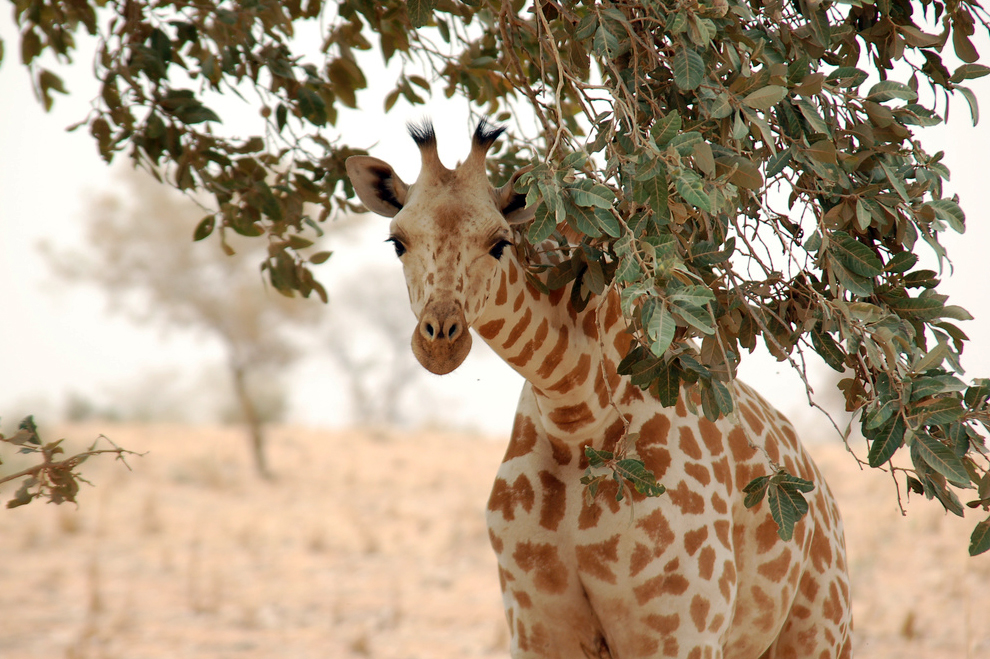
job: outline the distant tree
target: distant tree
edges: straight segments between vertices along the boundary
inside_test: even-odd
[[[325,346],[347,380],[356,422],[362,424],[400,425],[404,422],[403,407],[407,393],[422,379],[425,372],[412,355],[409,345],[411,321],[403,312],[408,307],[408,296],[400,278],[391,283],[375,275],[371,268],[365,268],[335,286],[331,302],[330,326]]]
[[[970,81],[989,74],[971,37],[990,26],[990,16],[977,0],[602,0],[411,0],[196,2],[14,0],[21,55],[47,108],[65,85],[40,56],[47,51],[69,58],[80,26],[100,39],[94,67],[102,87],[85,124],[107,162],[122,153],[182,190],[201,190],[213,199],[195,234],[201,239],[221,228],[269,240],[263,267],[275,289],[325,297],[305,253],[320,222],[336,210],[354,207],[343,161],[371,144],[374,137],[333,132],[341,108],[357,108],[370,77],[361,51],[376,50],[396,67],[377,81],[387,87],[386,110],[402,99],[417,106],[433,92],[463,96],[501,122],[517,119],[506,149],[494,152],[490,172],[501,182],[525,163],[535,167],[516,184],[538,208],[520,243],[559,239],[562,263],[550,272],[531,272],[534,285],[570,290],[575,306],[607,290],[618,291],[638,339],[620,368],[670,406],[685,382],[700,386],[703,413],[712,419],[733,411],[729,383],[743,354],[762,341],[773,355],[803,370],[795,351],[812,350],[837,371],[850,370],[840,383],[848,409],[858,411],[870,466],[902,472],[907,486],[962,516],[960,493],[979,492],[971,507],[990,512],[990,464],[985,439],[990,422],[990,379],[963,380],[959,357],[968,339],[957,323],[971,316],[939,291],[939,274],[918,264],[923,245],[944,265],[943,231],[963,231],[966,214],[943,184],[949,175],[940,155],[925,152],[916,132],[941,122],[951,103],[966,102],[975,121],[979,113]],[[214,103],[219,93],[254,104],[260,126],[249,135],[226,136]],[[973,534],[972,553],[990,550],[989,516]],[[309,23],[320,29],[318,51],[294,37]],[[913,467],[892,467],[889,460],[904,447]],[[573,245],[562,236],[565,226],[581,240]],[[306,201],[322,207],[317,217],[308,215]]]
[[[55,271],[69,281],[94,283],[107,293],[114,307],[140,320],[173,327],[186,327],[201,330],[220,342],[226,351],[227,368],[240,419],[247,426],[254,463],[259,475],[271,476],[266,458],[264,425],[282,405],[279,375],[298,355],[290,334],[292,328],[315,324],[322,308],[311,301],[292,300],[265,286],[256,266],[261,258],[258,243],[233,236],[221,243],[228,258],[218,257],[216,244],[205,243],[191,246],[189,242],[201,212],[191,200],[159,184],[139,171],[123,175],[123,192],[99,196],[92,204],[86,228],[87,247],[83,252],[50,255]]]

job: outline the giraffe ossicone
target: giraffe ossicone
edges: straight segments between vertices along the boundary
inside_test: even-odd
[[[526,379],[506,453],[486,507],[490,539],[496,553],[513,658],[680,657],[692,659],[850,658],[852,619],[843,529],[834,497],[790,424],[760,396],[740,382],[732,386],[737,412],[714,423],[695,414],[684,398],[699,399],[697,390],[685,386],[676,407],[666,408],[615,370],[633,341],[614,290],[593,298],[579,311],[571,303],[570,286],[544,293],[528,280],[520,227],[534,216],[513,186],[520,172],[496,189],[485,174],[485,154],[503,131],[482,121],[475,130],[471,151],[465,162],[450,170],[439,161],[432,125],[412,126],[410,131],[423,159],[417,181],[405,184],[386,162],[369,156],[351,156],[345,165],[355,190],[367,208],[392,219],[389,236],[402,263],[416,324],[411,347],[422,366],[435,373],[448,373],[461,364],[471,348],[470,327]],[[745,508],[743,486],[771,470],[768,460],[817,485],[790,541],[782,541],[765,505]],[[585,447],[638,457],[667,489],[659,498],[633,492],[617,502],[615,481],[605,481],[590,501],[580,480],[588,464]]]

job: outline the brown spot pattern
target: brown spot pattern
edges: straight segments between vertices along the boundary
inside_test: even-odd
[[[579,571],[583,572],[611,584],[616,584],[617,578],[610,565],[618,562],[618,544],[621,536],[617,534],[607,540],[599,543],[584,545],[579,545],[575,547],[577,561]]]
[[[557,464],[562,466],[570,464],[572,457],[572,452],[570,446],[566,444],[563,440],[553,436],[547,436],[550,444],[552,456]]]
[[[577,404],[557,407],[550,411],[548,418],[559,428],[565,432],[572,433],[591,423],[595,418],[589,406],[585,401]]]
[[[491,340],[495,338],[502,329],[505,323],[505,319],[497,319],[484,324],[478,328],[478,332],[484,339]]]
[[[511,330],[506,340],[502,345],[502,348],[507,350],[515,344],[529,326],[532,320],[532,309],[527,309],[523,316]]]
[[[589,375],[591,367],[591,358],[589,354],[585,353],[580,357],[576,366],[569,372],[548,388],[549,391],[556,393],[566,393],[575,387],[584,383]]]
[[[705,510],[704,498],[698,493],[690,490],[685,481],[681,481],[675,489],[668,488],[666,493],[673,505],[679,507],[684,514],[702,514]]]
[[[704,486],[707,486],[711,480],[711,475],[707,467],[701,464],[695,463],[689,463],[685,465],[685,473]]]
[[[500,511],[506,521],[514,520],[516,506],[521,506],[527,513],[532,509],[535,498],[535,494],[528,478],[522,473],[511,486],[503,478],[497,478],[489,499],[488,509],[493,512]]]
[[[701,546],[704,541],[709,537],[709,530],[707,526],[700,527],[701,528],[685,533],[684,540],[685,549],[689,555],[693,556]]]
[[[686,426],[681,426],[679,430],[680,439],[679,446],[680,450],[691,459],[699,461],[702,457],[702,452],[700,446],[697,441],[691,428]]]
[[[543,491],[540,516],[540,525],[551,531],[556,531],[560,522],[564,518],[566,510],[566,486],[562,481],[548,471],[541,471],[539,475]]]
[[[662,574],[645,581],[640,585],[633,589],[637,602],[641,606],[652,599],[666,594],[675,595],[681,595],[688,589],[689,583],[683,575],[677,574]]]
[[[537,435],[535,425],[532,420],[521,414],[517,414],[514,424],[508,448],[504,457],[503,462],[529,454],[535,446],[537,439]]]
[[[664,635],[672,634],[679,628],[680,624],[679,614],[676,613],[667,615],[650,614],[644,617],[643,621],[646,626]]]
[[[489,537],[491,545],[496,554],[501,554],[504,548],[504,541],[500,538],[489,528]]]
[[[556,594],[562,593],[566,589],[568,580],[566,567],[560,559],[555,545],[547,543],[534,543],[528,541],[517,544],[513,557],[517,565],[526,573],[532,573],[533,582],[538,591]]]
[[[698,564],[699,568],[699,576],[706,580],[710,580],[713,577],[716,554],[714,550],[710,545],[706,545],[701,551],[699,555],[699,560]]]
[[[703,632],[707,626],[709,613],[711,604],[709,600],[695,594],[690,605],[690,612],[691,618],[696,628],[699,632]]]
[[[548,354],[544,359],[540,367],[537,371],[538,378],[548,378],[554,371],[561,362],[566,351],[569,347],[568,338],[569,334],[566,324],[559,329],[556,342]]]

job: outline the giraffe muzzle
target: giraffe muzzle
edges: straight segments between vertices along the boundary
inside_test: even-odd
[[[422,366],[434,374],[442,375],[452,372],[461,364],[470,352],[472,340],[461,305],[450,302],[441,302],[427,305],[412,336],[412,349],[415,356]]]

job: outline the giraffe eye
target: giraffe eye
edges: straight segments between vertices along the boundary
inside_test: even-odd
[[[387,239],[386,241],[392,244],[394,248],[397,257],[401,257],[407,252],[405,245],[397,238],[393,236]]]
[[[489,251],[490,255],[497,260],[500,260],[503,254],[505,247],[511,246],[511,242],[503,239],[499,241],[494,245],[493,245]]]

